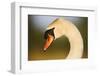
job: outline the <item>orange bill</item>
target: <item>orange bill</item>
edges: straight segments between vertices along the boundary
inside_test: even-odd
[[[50,46],[54,39],[54,37],[53,36],[48,34],[48,37],[45,42],[44,46],[44,50],[45,50]]]

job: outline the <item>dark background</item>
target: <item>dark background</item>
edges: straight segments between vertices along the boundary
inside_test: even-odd
[[[44,38],[44,34],[45,30],[49,24],[57,18],[58,18],[63,16],[50,16],[34,15],[28,15],[28,58],[29,62],[31,60],[45,60],[60,59],[65,59],[67,56],[69,52],[70,48],[70,44],[67,38],[63,36],[60,38],[54,41],[51,46],[47,49],[47,52],[43,53],[42,50],[43,52]],[[69,20],[74,23],[79,30],[83,38],[84,46],[84,50],[82,58],[88,58],[88,39],[87,41],[88,37],[88,18],[86,17],[77,17],[71,16],[67,16],[62,18]]]

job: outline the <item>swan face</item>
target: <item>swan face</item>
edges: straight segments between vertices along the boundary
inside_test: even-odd
[[[55,38],[54,32],[54,28],[47,30],[44,35],[45,42],[44,47],[44,51],[49,47]]]
[[[63,34],[64,36],[64,31],[65,27],[63,27],[63,21],[65,21],[61,18],[57,18],[57,19],[53,21],[49,26],[48,24],[47,30],[53,29],[54,27],[53,33],[54,31],[55,39],[60,38]]]
[[[47,29],[45,32],[44,37],[45,41],[44,48],[44,52],[45,52],[47,48],[51,45],[54,40],[61,37],[63,34],[58,27],[54,27]]]
[[[63,34],[62,25],[61,27],[62,22],[61,19],[57,19],[54,21],[49,25],[48,26],[46,31],[44,35],[45,41],[44,47],[44,51],[48,48],[55,39],[60,38]]]

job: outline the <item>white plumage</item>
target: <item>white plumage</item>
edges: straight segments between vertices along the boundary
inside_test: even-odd
[[[50,24],[47,28],[47,30],[54,28],[56,29],[54,29],[55,39],[59,38],[63,35],[64,35],[69,39],[70,45],[70,51],[67,57],[68,59],[72,59],[81,58],[83,54],[83,40],[81,35],[79,31],[75,25],[71,22],[68,20],[66,20],[62,18],[59,18],[57,19]]]

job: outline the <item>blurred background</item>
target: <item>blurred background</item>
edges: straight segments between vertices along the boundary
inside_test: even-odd
[[[60,38],[54,41],[50,47],[49,47],[45,53],[41,52],[43,51],[44,41],[45,41],[44,37],[44,33],[49,24],[53,22],[56,18],[63,17],[65,19],[69,20],[76,25],[76,26],[79,30],[83,38],[84,46],[84,50],[82,58],[88,58],[88,19],[87,17],[83,17],[67,16],[52,16],[48,15],[50,16],[44,15],[28,15],[28,59],[29,61],[34,60],[46,60],[61,59],[65,59],[67,56],[69,52],[70,48],[70,44],[67,38],[63,36]]]

